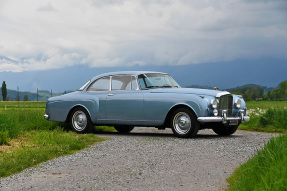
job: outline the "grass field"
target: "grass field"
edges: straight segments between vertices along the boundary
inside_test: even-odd
[[[287,132],[287,124],[286,120],[287,116],[287,101],[250,101],[252,102],[247,102],[248,114],[251,118],[250,121],[242,124],[239,127],[240,130],[258,131],[265,132],[278,132],[282,133]]]
[[[235,191],[242,190],[250,191],[248,190],[283,191],[287,190],[287,136],[286,132],[287,128],[287,101],[277,102],[259,102],[247,102],[247,107],[255,110],[255,112],[251,114],[251,120],[243,125],[240,125],[240,129],[252,130],[268,132],[285,132],[285,133],[277,137],[272,138],[265,146],[262,150],[244,164],[239,167],[228,180],[229,184],[229,190]]]
[[[287,101],[250,101],[246,102],[248,110],[249,109],[255,109],[259,108],[263,110],[270,108],[287,108]]]
[[[45,120],[43,116],[45,112],[45,102],[0,102],[0,177],[8,176],[15,173],[19,172],[28,167],[34,166],[44,161],[57,157],[73,153],[90,145],[105,140],[104,138],[99,138],[92,134],[84,135],[80,135],[70,131],[65,130],[67,125]],[[94,130],[97,131],[114,131],[114,128],[110,127],[100,127]]]

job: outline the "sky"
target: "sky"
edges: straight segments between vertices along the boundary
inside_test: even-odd
[[[152,0],[85,0],[81,1],[75,0],[27,0],[23,1],[13,0],[0,0],[0,56],[12,59],[14,62],[0,61],[0,72],[11,72],[16,73],[36,71],[48,71],[73,67],[102,68],[126,67],[161,66],[181,66],[199,64],[232,62],[238,60],[249,60],[276,59],[287,60],[287,0],[281,0]]]

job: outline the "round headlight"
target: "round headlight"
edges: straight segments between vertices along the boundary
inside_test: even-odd
[[[236,99],[234,104],[235,104],[236,109],[237,108],[240,108],[241,106],[241,100],[240,99]]]
[[[213,107],[214,109],[217,108],[218,103],[217,102],[215,99],[212,99],[211,102],[212,109]]]

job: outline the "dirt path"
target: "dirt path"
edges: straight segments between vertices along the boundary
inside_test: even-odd
[[[197,137],[193,139],[181,139],[174,137],[170,130],[159,131],[153,128],[138,128],[128,135],[120,135],[116,133],[102,134],[97,136],[111,137],[112,139],[91,147],[75,154],[63,157],[43,163],[38,167],[29,169],[19,174],[1,179],[0,186],[0,191],[13,190],[120,190],[221,190],[227,187],[226,180],[238,166],[249,158],[274,135],[270,134],[253,132],[237,131],[233,136],[227,137],[219,137],[213,131],[207,130],[200,131]]]

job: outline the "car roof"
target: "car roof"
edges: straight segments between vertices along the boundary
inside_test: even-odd
[[[98,75],[92,78],[91,81],[95,81],[94,80],[105,76],[118,75],[133,75],[137,76],[141,74],[148,73],[154,73],[165,74],[167,73],[152,71],[119,71],[117,72],[111,72]]]

